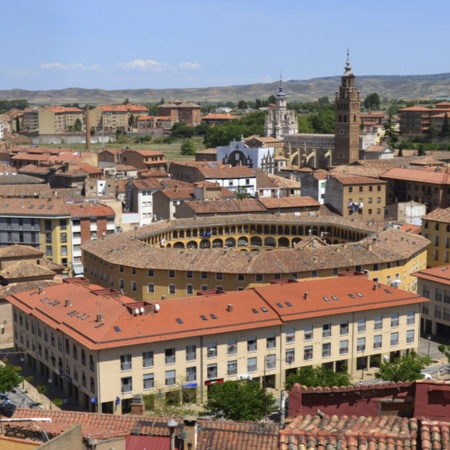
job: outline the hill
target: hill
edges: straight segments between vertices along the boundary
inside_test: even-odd
[[[18,89],[8,90],[0,90],[0,100],[8,100],[20,98],[27,99],[31,105],[62,104],[69,103],[91,104],[120,103],[127,98],[134,103],[156,103],[163,99],[184,99],[199,102],[215,103],[225,101],[253,100],[257,98],[264,99],[278,91],[278,82],[246,85],[239,85],[223,87],[192,88],[186,89],[133,89],[113,90],[69,88],[59,90],[35,91]],[[450,73],[445,74],[394,76],[356,76],[356,84],[363,100],[370,93],[377,92],[381,98],[410,100],[446,98],[450,97]],[[328,96],[332,101],[340,83],[340,76],[335,76],[305,80],[292,80],[283,82],[284,90],[288,96],[289,101],[314,101],[323,96]]]

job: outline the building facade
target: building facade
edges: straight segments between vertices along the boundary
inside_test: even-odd
[[[362,275],[297,283],[277,284],[229,294],[204,295],[158,303],[137,302],[114,291],[102,290],[82,279],[67,279],[61,286],[47,287],[42,291],[17,293],[7,297],[13,307],[15,348],[26,353],[26,362],[65,390],[68,397],[74,397],[87,410],[120,414],[136,394],[178,395],[184,402],[199,403],[206,401],[208,386],[230,380],[254,379],[281,390],[286,376],[300,367],[321,365],[353,374],[358,370],[378,366],[383,359],[398,357],[407,352],[419,349],[419,306],[428,300],[417,295],[376,283]]]

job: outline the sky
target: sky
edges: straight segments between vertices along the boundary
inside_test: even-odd
[[[0,90],[9,89],[47,90],[69,88],[136,89],[196,88],[273,82],[279,80],[307,80],[312,78],[342,75],[348,48],[354,75],[412,75],[450,73],[450,49],[446,24],[450,14],[450,0],[379,0],[375,2],[364,2],[360,0],[196,0],[32,0],[12,1],[2,0],[0,6],[2,42],[0,57]]]

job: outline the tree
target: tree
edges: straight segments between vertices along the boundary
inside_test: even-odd
[[[275,403],[275,399],[271,393],[266,392],[265,388],[255,381],[244,380],[238,382],[232,381],[228,381],[211,385],[208,394],[208,398],[207,402],[204,406],[205,411],[219,417],[223,417],[230,420],[250,420],[255,421],[260,420],[265,416],[270,414],[274,409]]]
[[[309,118],[314,131],[314,133],[325,134],[334,134],[335,130],[335,114],[332,108],[328,107],[327,108],[323,108],[316,114],[311,115]]]
[[[129,104],[130,102],[128,98],[126,98],[122,104],[125,105]]]
[[[364,107],[367,109],[379,109],[380,107],[380,98],[378,94],[376,93],[372,93],[368,95],[364,101]]]
[[[183,122],[177,122],[172,126],[171,130],[171,134],[173,137],[185,139],[190,138],[194,135],[195,131],[196,130],[192,127],[188,126]]]
[[[318,99],[318,103],[321,104],[330,104],[329,97],[327,96],[323,96]]]
[[[420,144],[418,148],[418,156],[424,156],[425,154],[425,152],[423,144]]]
[[[19,133],[21,129],[20,124],[20,119],[18,115],[15,119],[15,124],[16,132]]]
[[[438,131],[435,125],[436,124],[431,123],[425,133],[427,142],[431,143],[438,135]]]
[[[238,103],[238,109],[247,109],[248,106],[246,101],[242,100],[241,99]]]
[[[20,372],[21,368],[13,366],[10,364],[6,364],[0,368],[0,393],[5,393],[5,394],[9,392],[19,385],[22,381],[22,377],[20,376]]]
[[[78,118],[77,118],[74,124],[74,131],[81,131],[82,129],[82,123],[80,119]]]
[[[445,113],[442,128],[440,133],[440,137],[445,138],[446,138],[450,137],[450,122],[447,113]]]
[[[132,114],[131,114],[128,121],[128,126],[131,128],[135,127],[136,121],[135,116]]]
[[[194,142],[190,139],[186,139],[181,146],[181,154],[184,155],[194,155],[196,151],[196,146]]]
[[[309,119],[306,115],[303,115],[298,117],[298,129],[299,133],[314,133],[313,127]]]
[[[428,356],[421,356],[414,352],[412,352],[395,359],[393,362],[387,361],[381,363],[380,366],[379,371],[375,373],[375,378],[395,382],[402,381],[404,382],[417,380],[425,378],[421,372],[425,367],[431,363],[431,358]]]
[[[443,354],[447,359],[450,364],[450,345],[446,345],[440,344],[442,345],[438,345],[438,348],[439,352]]]
[[[287,378],[285,385],[286,389],[290,390],[295,383],[305,386],[312,387],[320,387],[347,386],[351,384],[351,376],[346,372],[335,372],[332,370],[326,369],[321,366],[314,367],[310,366],[299,368],[296,373],[291,373]]]
[[[250,195],[245,187],[238,187],[235,191],[235,193],[236,199],[241,200],[246,199],[250,197]]]

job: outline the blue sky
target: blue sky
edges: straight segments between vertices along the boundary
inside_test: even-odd
[[[450,0],[437,0],[427,3],[422,0],[379,0],[375,2],[363,2],[359,0],[135,0],[35,0],[9,1],[3,0],[1,6],[3,44],[0,59],[0,89],[18,88],[36,90],[58,89],[72,87],[110,89],[179,88],[241,85],[277,81],[282,73],[283,80],[342,75],[348,47],[354,73],[358,75],[405,75],[450,73],[450,58],[446,22],[450,14]]]

